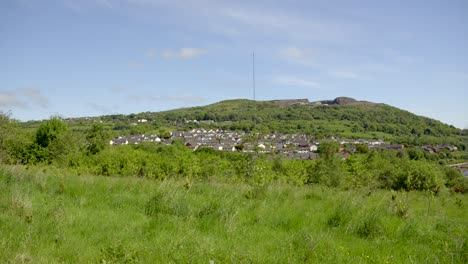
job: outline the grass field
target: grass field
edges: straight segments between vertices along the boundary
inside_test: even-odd
[[[130,177],[117,178],[75,175],[50,167],[42,168],[36,167],[2,166],[0,170],[0,263],[297,263],[468,263],[468,196],[441,190],[437,196],[421,192],[399,192],[363,189],[357,190],[331,189],[315,185],[299,187],[283,184],[260,186],[229,183],[218,180],[195,182],[180,180],[157,181]]]

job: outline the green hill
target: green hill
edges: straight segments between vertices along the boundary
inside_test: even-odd
[[[468,141],[468,134],[466,130],[459,129],[436,120],[416,115],[389,105],[355,100],[351,98],[340,97],[333,100],[316,101],[311,103],[306,99],[290,100],[256,101],[243,99],[223,101],[205,106],[186,108],[154,113],[149,112],[119,117],[128,120],[146,119],[160,124],[191,128],[200,126],[236,130],[286,133],[303,133],[315,135],[319,137],[334,136],[345,138],[380,138],[394,142],[417,145],[428,144],[452,144],[465,148]],[[108,121],[115,121],[117,116],[106,116],[101,119]],[[196,120],[201,122],[195,123],[187,121]]]
[[[292,134],[303,133],[313,135],[319,138],[331,136],[343,138],[369,138],[382,139],[392,142],[410,145],[439,144],[450,144],[465,149],[468,141],[468,131],[459,129],[436,120],[416,115],[404,110],[384,104],[361,101],[345,97],[340,97],[333,100],[310,102],[306,99],[289,100],[255,101],[244,99],[228,100],[204,106],[185,108],[159,112],[148,112],[126,115],[110,115],[92,118],[74,118],[68,120],[71,127],[78,131],[84,129],[92,122],[99,120],[114,130],[116,134],[157,132],[163,128],[171,130],[177,130],[190,129],[195,127],[218,128],[228,130],[258,131],[264,133],[287,133]],[[25,123],[23,127],[34,127],[34,123]],[[142,119],[148,120],[144,123],[137,123]]]

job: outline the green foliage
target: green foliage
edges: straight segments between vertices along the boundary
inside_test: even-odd
[[[382,235],[385,232],[381,218],[380,209],[374,208],[364,213],[360,220],[354,227],[354,231],[359,237],[366,238],[371,238]]]
[[[60,117],[53,117],[46,121],[42,122],[36,132],[35,141],[36,144],[43,148],[46,148],[53,144],[57,142],[62,143],[65,142],[59,142],[68,131],[68,128],[65,122],[62,121]]]
[[[164,139],[169,139],[171,136],[171,132],[169,130],[165,129],[161,129],[159,132],[159,136]]]
[[[447,182],[447,187],[449,187],[453,192],[464,193],[462,194],[468,193],[468,178],[461,176],[463,177],[459,177],[449,180],[448,184]]]
[[[347,172],[346,182],[345,186],[349,188],[359,188],[367,186],[368,187],[375,186],[374,178],[370,172],[367,168],[365,163],[365,159],[356,155],[351,155],[345,162]]]
[[[149,216],[155,216],[159,213],[165,212],[166,211],[166,207],[165,207],[162,194],[159,193],[150,198],[150,200],[146,203],[145,208],[145,214]]]
[[[128,264],[139,263],[138,253],[140,252],[130,250],[124,247],[120,242],[115,243],[115,244],[102,249],[102,255],[99,262],[103,264]]]
[[[313,165],[309,167],[309,176],[308,183],[315,183],[324,185],[330,187],[339,187],[346,173],[343,168],[343,161],[334,157],[329,158],[317,160]]]
[[[91,126],[91,127],[86,133],[87,147],[87,151],[91,154],[95,154],[101,151],[109,145],[109,141],[111,138],[110,132],[106,129],[102,123],[96,123]]]
[[[148,143],[132,146],[125,145],[108,147],[109,132],[108,126],[103,123],[96,123],[83,134],[71,131],[65,122],[56,117],[42,122],[32,138],[25,133],[7,133],[11,131],[19,131],[16,123],[11,121],[8,116],[3,115],[0,124],[0,151],[2,162],[12,164],[53,164],[62,168],[67,168],[77,173],[110,176],[130,176],[163,180],[174,178],[186,179],[188,191],[195,180],[204,179],[218,179],[233,182],[245,182],[255,186],[264,186],[276,182],[284,182],[296,185],[317,184],[329,187],[342,187],[348,189],[359,189],[364,187],[370,190],[380,188],[384,189],[429,191],[437,193],[446,186],[457,192],[466,192],[466,182],[457,171],[442,168],[439,159],[412,148],[402,151],[372,151],[362,148],[359,152],[343,160],[336,157],[339,145],[333,141],[323,141],[318,148],[322,158],[313,161],[284,159],[281,155],[272,153],[267,154],[236,152],[221,152],[210,148],[202,147],[194,152],[185,147],[182,140],[174,140],[171,145],[160,145]],[[295,108],[290,108],[286,111],[294,112]]]
[[[318,152],[321,156],[322,157],[326,159],[332,158],[338,151],[339,149],[339,143],[335,141],[323,141],[319,144],[318,148]]]
[[[32,163],[38,162],[51,163],[55,160],[62,161],[67,154],[75,150],[76,146],[73,136],[70,132],[66,123],[58,117],[53,117],[50,119],[42,122],[36,132],[33,144],[30,148],[30,152],[33,154],[28,161]]]
[[[397,194],[396,192],[392,192],[391,201],[389,207],[390,212],[395,215],[402,218],[407,218],[409,215],[409,206],[408,201],[401,198],[401,194]]]
[[[337,136],[347,138],[379,138],[388,141],[408,145],[421,145],[428,144],[432,145],[445,144],[457,146],[460,150],[464,150],[468,141],[468,135],[461,130],[435,120],[415,115],[397,108],[382,104],[368,105],[291,105],[287,107],[283,107],[273,102],[256,102],[248,100],[229,100],[201,107],[194,107],[154,113],[145,113],[126,115],[112,115],[99,117],[94,120],[79,119],[67,122],[73,130],[88,128],[97,120],[101,120],[106,126],[111,127],[120,134],[146,134],[159,129],[158,135],[164,138],[171,136],[164,131],[171,131],[176,125],[178,129],[189,129],[197,127],[216,128],[228,130],[274,132],[294,134],[301,133],[314,135],[318,139],[322,139],[328,136]],[[184,120],[212,120],[216,122],[202,125],[198,123],[185,123]],[[26,128],[37,127],[37,121],[21,124]],[[143,118],[149,120],[147,123],[132,124]]]
[[[30,144],[30,140],[28,134],[21,130],[17,122],[11,119],[9,113],[0,112],[0,163],[12,164],[16,164],[23,163],[23,157],[27,152],[28,145]]]
[[[337,227],[344,226],[350,222],[352,218],[353,212],[356,208],[353,207],[350,203],[345,201],[341,201],[335,208],[333,212],[328,217],[326,222],[328,226],[333,227]]]
[[[360,153],[369,153],[369,147],[367,145],[363,144],[357,144],[356,147],[356,151]]]
[[[429,190],[434,192],[438,192],[441,187],[445,184],[445,180],[443,172],[439,166],[432,164],[428,163],[411,161],[407,169],[406,185],[407,189],[412,190]]]
[[[424,152],[422,150],[415,148],[411,148],[407,150],[407,153],[410,159],[413,160],[419,160],[424,158]]]
[[[71,171],[50,166],[1,166],[0,171],[0,257],[0,263],[28,262],[33,263],[201,263],[212,261],[216,263],[313,263],[424,263],[429,259],[437,263],[466,263],[467,226],[466,225],[468,196],[445,191],[431,198],[431,214],[427,214],[428,200],[424,192],[415,191],[402,193],[375,189],[369,196],[360,189],[345,190],[320,186],[296,186],[284,183],[271,183],[255,189],[252,184],[215,180],[196,180],[188,191],[185,187],[185,179],[168,179],[164,181],[130,177],[107,177],[87,175],[77,175]],[[401,199],[410,210],[408,214],[400,216],[392,208]]]

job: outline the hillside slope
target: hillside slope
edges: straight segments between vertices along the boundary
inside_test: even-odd
[[[416,115],[404,110],[384,104],[361,101],[345,97],[340,97],[333,100],[310,102],[306,99],[289,100],[255,101],[245,99],[227,100],[205,106],[193,107],[153,113],[149,112],[124,116],[106,116],[101,118],[106,121],[125,120],[134,121],[140,119],[146,119],[161,125],[168,125],[181,127],[186,129],[200,126],[236,130],[288,133],[303,133],[316,135],[319,137],[332,136],[358,138],[380,138],[395,142],[418,145],[427,144],[451,144],[463,147],[468,143],[467,131],[458,129],[436,120]]]
[[[174,130],[184,130],[196,127],[215,128],[231,130],[258,131],[268,133],[308,134],[321,138],[331,136],[343,138],[368,138],[383,139],[390,142],[412,145],[436,144],[448,144],[457,146],[464,150],[468,144],[468,130],[462,130],[433,119],[417,115],[401,109],[384,104],[357,100],[347,97],[339,97],[332,100],[326,100],[311,102],[307,99],[296,99],[264,101],[254,101],[245,99],[227,100],[204,106],[185,108],[159,112],[148,112],[126,115],[111,115],[88,118],[74,118],[66,119],[74,131],[85,131],[89,125],[98,120],[102,121],[118,135],[124,135],[130,133],[158,133],[161,129]],[[22,123],[22,128],[33,129],[39,125],[39,121]],[[137,122],[143,120],[146,122]]]

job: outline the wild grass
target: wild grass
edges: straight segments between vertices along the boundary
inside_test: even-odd
[[[442,190],[435,197],[422,192],[394,192],[382,190],[342,190],[315,185],[298,187],[283,183],[264,185],[233,184],[217,180],[192,181],[188,187],[185,180],[156,181],[143,178],[127,177],[78,176],[59,169],[32,167],[5,166],[0,168],[0,263],[211,263],[308,263],[468,263],[468,223],[467,196]]]

